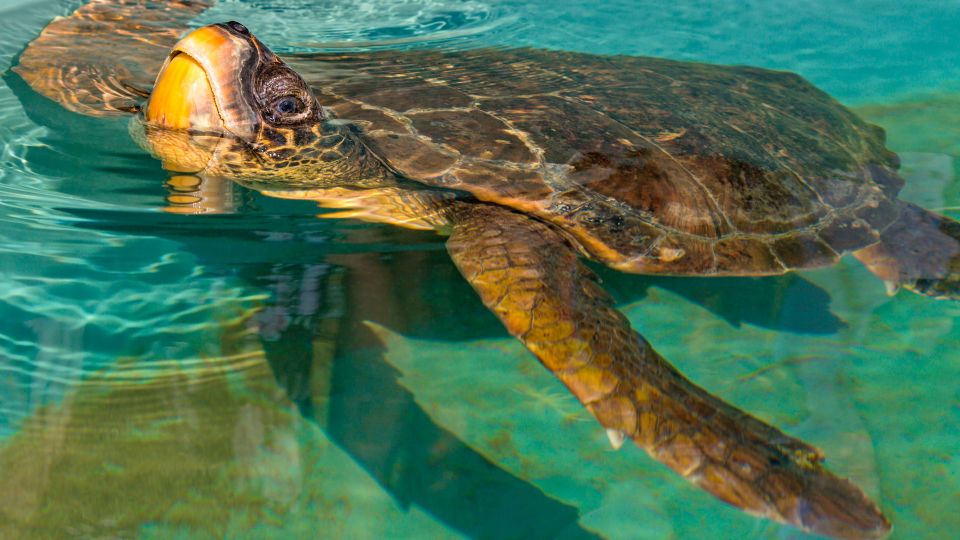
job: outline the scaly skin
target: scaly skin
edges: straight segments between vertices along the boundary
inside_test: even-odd
[[[747,511],[840,539],[884,536],[891,526],[879,511],[855,486],[823,469],[820,452],[710,395],[683,377],[634,331],[578,257],[578,250],[606,262],[647,257],[621,203],[646,212],[668,207],[685,209],[672,222],[673,239],[699,232],[699,222],[717,213],[700,212],[695,204],[667,206],[661,202],[690,202],[677,187],[696,176],[679,174],[672,163],[680,157],[727,147],[727,138],[699,139],[684,128],[657,135],[653,143],[621,124],[663,128],[661,120],[647,125],[628,96],[552,96],[486,99],[492,112],[431,109],[400,115],[411,99],[449,97],[459,90],[430,83],[408,98],[380,86],[393,77],[361,79],[349,91],[364,105],[373,98],[400,98],[399,108],[353,109],[379,129],[362,130],[327,118],[313,97],[311,121],[270,124],[249,97],[257,77],[236,78],[243,69],[284,63],[235,23],[198,29],[177,45],[200,69],[171,57],[167,65],[183,79],[169,88],[192,88],[205,75],[223,126],[193,126],[196,117],[214,118],[180,91],[160,92],[141,117],[154,125],[135,123],[134,135],[185,180],[192,175],[235,179],[275,196],[312,199],[327,207],[352,209],[334,215],[452,233],[447,246],[456,264],[486,304],[607,429],[615,445],[627,437],[686,478],[720,498]],[[708,159],[695,162],[705,179],[750,181],[749,185],[699,186],[690,193],[723,194],[732,218],[750,209],[735,196],[762,195],[781,202],[793,199],[776,194],[792,184],[777,174],[777,162],[804,163],[819,195],[853,207],[839,214],[844,220],[818,222],[815,213],[783,207],[785,231],[757,226],[772,215],[762,203],[740,220],[762,246],[723,244],[724,263],[668,243],[648,245],[661,265],[613,265],[629,271],[705,274],[727,272],[758,275],[832,262],[844,251],[874,245],[857,254],[877,273],[939,296],[956,285],[958,228],[954,222],[907,211],[887,200],[900,188],[893,157],[883,148],[882,136],[818,93],[800,116],[828,116],[815,124],[864,147],[847,156],[847,144],[829,145],[836,159],[818,162],[803,124],[769,122],[767,108],[736,107],[736,113],[758,113],[754,128],[766,128],[785,148],[752,164]],[[157,69],[163,58],[157,47],[169,47],[188,19],[206,3],[97,0],[49,29],[24,52],[18,70],[34,88],[74,111],[95,116],[135,110],[144,70]],[[777,97],[792,107],[805,87],[801,80],[767,72],[735,69],[753,82],[760,97]],[[601,62],[570,70],[596,90],[633,90],[602,82],[622,70],[603,71]],[[732,137],[747,135],[729,126],[717,107],[700,106],[701,117],[688,125],[713,127]],[[501,143],[516,167],[487,163],[484,151],[499,147],[473,135],[519,136]],[[689,73],[676,62],[638,59],[638,63],[694,75],[726,73],[725,68],[698,66]],[[554,166],[545,177],[532,145],[555,158],[550,164],[574,164],[580,175],[573,181]],[[173,195],[177,210],[202,211],[223,207]],[[820,176],[838,163],[853,166],[857,181]],[[948,257],[946,261],[920,257],[903,247],[921,244]],[[719,225],[711,242],[724,243],[728,227]],[[792,229],[793,218],[802,218],[807,237]],[[795,201],[820,208],[801,189]],[[438,189],[410,190],[411,178]],[[626,242],[592,247],[590,238]],[[464,200],[445,188],[459,189],[475,198]],[[860,157],[883,167],[858,168]],[[457,79],[464,90],[473,79],[469,73]],[[62,57],[51,52],[85,43]],[[752,143],[732,146],[737,150],[757,150]],[[553,192],[558,205],[540,204]],[[552,120],[565,110],[570,123]],[[130,54],[116,55],[114,45],[129,49]],[[497,52],[477,52],[479,62]],[[437,140],[463,151],[459,157]],[[280,81],[307,95],[288,78]],[[587,57],[567,55],[574,65]],[[649,98],[675,96],[654,91]],[[926,232],[945,232],[931,241]],[[573,188],[592,185],[589,194]],[[521,128],[504,129],[508,120]]]
[[[870,270],[887,283],[888,291],[892,294],[902,287],[917,293],[941,299],[960,300],[960,223],[947,217],[933,213],[910,203],[900,202],[901,211],[898,219],[880,232],[880,242],[856,252],[855,256]]]
[[[723,501],[751,513],[836,538],[872,538],[884,536],[891,527],[879,510],[851,483],[832,474],[820,465],[823,457],[818,450],[741,411],[688,381],[632,329],[575,251],[551,226],[501,207],[455,200],[448,191],[406,189],[397,184],[376,188],[335,188],[262,192],[280,198],[316,201],[320,206],[342,210],[324,217],[348,217],[425,230],[452,231],[447,245],[454,262],[485,303],[537,358],[568,387],[611,435],[611,441],[628,437],[658,460]]]
[[[456,212],[448,249],[458,268],[504,325],[574,394],[605,428],[625,435],[658,460],[722,500],[751,513],[838,538],[878,538],[890,531],[890,525],[876,506],[850,482],[835,476],[820,465],[822,457],[816,450],[724,402],[691,383],[664,360],[630,325],[568,244],[547,225],[499,207],[473,205]]]

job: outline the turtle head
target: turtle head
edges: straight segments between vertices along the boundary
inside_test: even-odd
[[[362,149],[350,125],[329,120],[307,83],[240,23],[231,21],[199,28],[186,35],[174,47],[158,75],[155,85],[135,124],[134,133],[139,142],[163,161],[168,170],[199,172],[243,180],[283,181],[297,183],[330,181],[355,175]]]

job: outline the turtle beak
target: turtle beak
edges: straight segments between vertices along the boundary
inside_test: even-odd
[[[259,48],[248,32],[239,32],[230,26],[217,24],[204,27],[191,32],[176,44],[161,70],[143,112],[145,122],[164,128],[227,132],[248,141],[256,131],[258,115],[244,97],[244,76],[257,61]]]

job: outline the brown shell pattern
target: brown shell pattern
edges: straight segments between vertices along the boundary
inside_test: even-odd
[[[658,273],[763,275],[833,263],[842,253],[876,243],[878,230],[890,222],[898,213],[890,201],[902,187],[896,156],[885,149],[882,129],[862,121],[839,103],[797,75],[748,67],[719,66],[640,57],[600,56],[569,52],[518,49],[450,52],[399,52],[307,55],[287,59],[316,89],[321,102],[341,117],[363,125],[374,149],[402,174],[428,184],[458,189],[548,221],[566,231],[592,256],[625,271]]]

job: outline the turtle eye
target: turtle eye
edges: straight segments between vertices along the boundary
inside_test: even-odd
[[[300,112],[303,108],[303,103],[295,97],[289,96],[279,99],[274,105],[275,110],[282,115],[288,115]]]
[[[250,34],[249,30],[245,26],[238,22],[234,21],[230,21],[225,24],[238,33],[244,36],[249,36]]]

